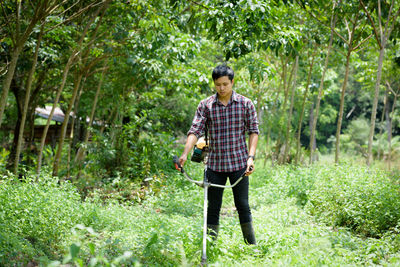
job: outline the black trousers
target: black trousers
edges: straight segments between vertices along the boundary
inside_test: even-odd
[[[236,186],[232,188],[234,197],[234,202],[239,215],[239,219],[241,224],[251,222],[252,220],[251,213],[249,205],[248,198],[249,181],[246,175]],[[214,225],[219,225],[219,219],[222,202],[224,188],[210,187],[209,188],[208,196],[207,223]],[[207,169],[206,173],[208,181],[216,184],[225,185],[228,177],[230,181],[230,184],[234,184],[241,176],[246,169],[246,168],[233,172],[216,172],[210,169]]]

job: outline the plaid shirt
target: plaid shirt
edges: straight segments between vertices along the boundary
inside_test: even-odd
[[[218,172],[233,172],[245,168],[247,165],[248,152],[246,144],[246,139],[245,132],[259,134],[257,115],[255,108],[251,100],[233,91],[232,96],[226,107],[218,99],[217,94],[211,96],[206,99],[202,100],[198,106],[193,122],[188,134],[193,134],[198,138],[204,135],[206,123],[208,128],[209,149],[209,153],[207,165],[211,170]]]

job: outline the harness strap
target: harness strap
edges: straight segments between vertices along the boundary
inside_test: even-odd
[[[206,147],[208,148],[209,147],[208,144],[208,130],[207,121],[205,124],[205,137]]]

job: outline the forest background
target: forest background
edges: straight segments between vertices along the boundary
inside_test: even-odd
[[[172,171],[171,157],[180,152],[199,100],[214,93],[211,71],[218,64],[226,63],[235,70],[235,90],[253,100],[257,110],[261,131],[257,157],[260,168],[315,168],[316,162],[343,164],[360,162],[368,168],[384,170],[391,179],[391,189],[397,189],[400,165],[400,113],[397,108],[400,94],[400,2],[396,0],[306,1],[252,0],[158,1],[64,0],[12,1],[2,0],[0,7],[0,140],[1,144],[0,165],[4,191],[12,180],[35,185],[52,179],[58,182],[72,184],[83,200],[97,192],[102,200],[115,199],[123,203],[140,203],[149,195],[161,191]],[[48,107],[45,116],[37,109]],[[64,114],[57,120],[58,108]]]

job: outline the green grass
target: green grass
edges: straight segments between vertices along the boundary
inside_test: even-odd
[[[208,258],[210,266],[370,266],[376,265],[400,266],[400,237],[398,233],[397,184],[384,172],[351,165],[338,166],[330,165],[316,165],[310,168],[287,166],[269,167],[263,168],[260,163],[250,179],[250,201],[258,244],[254,246],[245,245],[235,209],[231,190],[225,190],[221,219],[220,234],[216,242],[208,247]],[[68,262],[78,266],[191,266],[200,264],[201,250],[203,189],[186,181],[177,173],[171,173],[150,186],[157,186],[157,190],[147,189],[146,198],[139,203],[104,198],[100,192],[94,192],[83,202],[74,186],[69,183],[58,183],[50,178],[43,178],[40,183],[18,182],[8,178],[0,182],[0,266],[24,266],[30,262],[42,265],[59,266]],[[202,179],[202,167],[189,161],[185,167],[197,179]],[[341,220],[344,211],[352,216],[352,220]],[[350,201],[334,202],[340,195]],[[383,201],[381,206],[376,204],[378,198]],[[356,221],[360,227],[354,227]],[[370,233],[364,229],[373,229]]]

